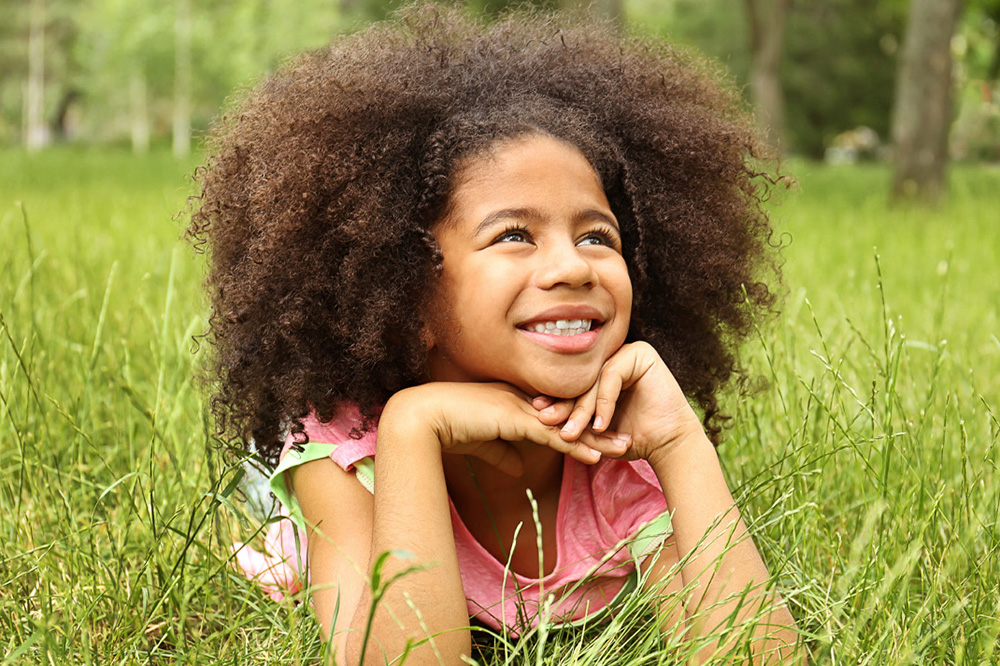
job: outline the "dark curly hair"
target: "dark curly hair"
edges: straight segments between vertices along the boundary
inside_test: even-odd
[[[458,166],[502,141],[535,132],[574,144],[593,164],[623,230],[624,252],[635,292],[629,340],[646,340],[657,349],[689,397],[701,406],[707,431],[716,442],[720,431],[716,392],[736,370],[733,346],[751,329],[753,313],[769,309],[774,297],[762,279],[778,274],[770,244],[771,228],[760,206],[770,181],[759,165],[762,148],[736,94],[716,83],[719,74],[703,62],[656,41],[621,37],[609,26],[551,15],[513,14],[487,27],[457,10],[421,4],[320,51],[302,56],[264,82],[225,116],[212,135],[212,155],[196,175],[201,184],[188,233],[211,251],[206,283],[212,299],[210,341],[215,345],[213,410],[222,436],[246,445],[252,438],[264,459],[275,463],[286,428],[302,436],[301,419],[311,412],[328,421],[340,402],[356,403],[369,420],[393,392],[422,381],[425,362],[420,311],[442,261],[431,230],[445,215]]]

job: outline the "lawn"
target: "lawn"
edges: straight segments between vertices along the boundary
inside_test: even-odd
[[[193,166],[159,153],[139,159],[125,153],[65,149],[30,157],[15,151],[0,152],[0,594],[0,663],[313,663],[322,648],[307,604],[274,603],[229,569],[229,544],[258,530],[239,502],[238,470],[216,441],[196,373],[204,358],[205,300],[199,289],[202,260],[181,239]],[[1000,169],[962,166],[953,169],[950,202],[938,211],[887,208],[888,171],[883,166],[831,167],[794,162],[784,167],[798,182],[770,203],[784,264],[781,311],[742,350],[754,392],[742,398],[732,390],[723,401],[734,419],[719,453],[767,561],[788,599],[817,664],[991,663],[1000,633],[1000,482],[997,471],[1000,409]],[[488,652],[487,663],[674,664],[679,647],[663,644],[640,614],[584,634],[543,631]]]

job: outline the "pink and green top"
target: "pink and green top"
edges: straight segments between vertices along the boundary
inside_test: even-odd
[[[597,620],[607,609],[615,607],[614,599],[635,589],[641,579],[639,567],[647,556],[656,551],[671,533],[671,523],[665,500],[655,475],[645,461],[630,462],[604,459],[595,465],[585,465],[567,456],[564,463],[556,525],[556,567],[543,577],[521,576],[499,561],[474,539],[451,504],[451,515],[460,570],[470,617],[492,628],[516,633],[537,625],[541,618],[552,624],[565,625]],[[374,493],[375,431],[365,432],[358,440],[349,435],[361,418],[355,408],[344,408],[331,423],[324,424],[309,416],[304,424],[310,443],[296,448],[290,435],[281,454],[281,461],[271,478],[271,490],[282,504],[286,518],[273,523],[265,539],[266,553],[261,553],[240,542],[234,545],[238,566],[277,600],[300,588],[306,566],[305,522],[285,474],[293,467],[328,456],[345,471],[353,473],[366,489]]]

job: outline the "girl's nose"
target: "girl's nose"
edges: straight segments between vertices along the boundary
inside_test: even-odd
[[[558,286],[579,287],[596,285],[598,280],[596,271],[590,261],[580,253],[580,248],[571,242],[554,244],[535,256],[539,264],[536,272],[538,287],[547,289]]]

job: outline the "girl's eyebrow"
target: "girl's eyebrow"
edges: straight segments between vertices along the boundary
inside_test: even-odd
[[[530,207],[505,209],[490,213],[479,223],[473,233],[474,237],[487,230],[492,226],[508,219],[544,219],[545,215],[540,210]],[[617,231],[621,231],[619,225],[613,216],[610,216],[604,212],[593,208],[588,208],[577,213],[574,217],[574,221],[599,221],[607,223]]]

